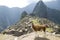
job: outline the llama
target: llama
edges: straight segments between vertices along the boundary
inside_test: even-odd
[[[32,24],[32,28],[34,32],[35,30],[36,34],[37,32],[42,30],[44,33],[44,37],[46,33],[46,28],[49,26],[45,24],[42,25],[38,24],[33,24],[35,23],[31,22]],[[38,36],[39,36],[39,35],[38,34]]]

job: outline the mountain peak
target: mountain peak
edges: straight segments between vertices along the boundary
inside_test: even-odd
[[[44,17],[44,19],[47,15],[47,7],[42,0],[38,2],[35,7],[33,11],[33,14],[35,14],[40,17]]]
[[[42,5],[40,4],[44,4],[42,0],[40,0],[37,4]]]
[[[38,0],[41,1],[43,0]]]
[[[28,13],[25,11],[23,11],[21,15],[21,19],[25,17]]]

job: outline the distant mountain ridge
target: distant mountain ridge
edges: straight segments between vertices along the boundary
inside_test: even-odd
[[[5,6],[0,6],[0,27],[4,28],[2,30],[6,28],[7,28],[7,26],[14,24],[20,19],[20,9],[18,8],[11,8],[11,9]]]

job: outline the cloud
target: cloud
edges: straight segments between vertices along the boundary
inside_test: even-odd
[[[23,7],[29,4],[27,0],[0,0],[0,5],[4,5],[10,7]]]
[[[0,5],[2,5],[10,7],[18,7],[22,8],[30,4],[31,3],[40,1],[38,0],[0,0]],[[43,0],[44,2],[51,1],[53,0]]]

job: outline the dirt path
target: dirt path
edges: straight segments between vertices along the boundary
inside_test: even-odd
[[[51,35],[51,33],[47,33],[44,39],[43,33],[38,33],[40,34],[39,37],[36,37],[37,34],[35,32],[31,32],[33,33],[23,35],[19,37],[17,37],[10,35],[6,35],[0,34],[0,40],[60,40],[60,37],[57,37],[57,35]]]
[[[48,34],[46,34],[45,38],[43,34],[42,36],[43,33],[41,33],[39,37],[36,37],[36,35],[33,31],[33,33],[31,33],[28,35],[24,37],[24,36],[19,37],[20,40],[60,40],[60,37],[56,37],[56,36],[50,33]],[[22,38],[21,39],[21,37],[22,37]]]

